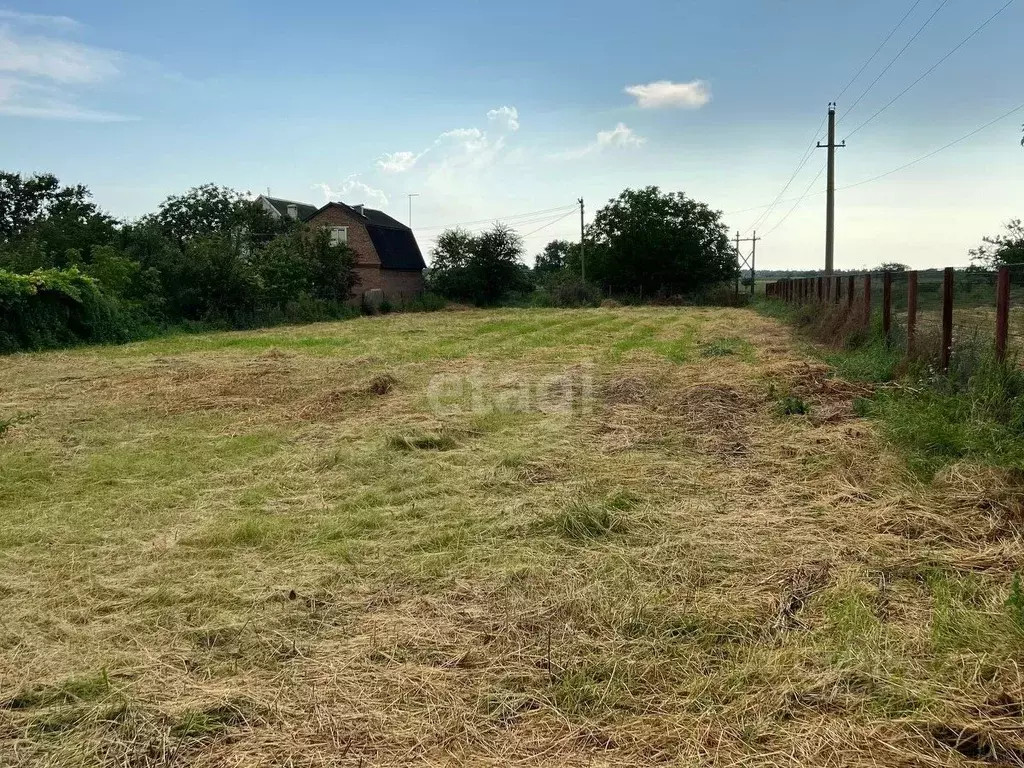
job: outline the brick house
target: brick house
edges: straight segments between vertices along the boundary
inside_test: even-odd
[[[423,273],[426,265],[411,228],[380,211],[368,208],[362,205],[350,206],[340,202],[330,202],[321,207],[261,195],[257,201],[275,218],[289,217],[304,222],[312,227],[329,228],[332,243],[346,243],[355,255],[356,263],[355,270],[359,280],[354,290],[353,300],[361,300],[369,291],[378,290],[391,302],[401,303],[422,293],[424,289]]]

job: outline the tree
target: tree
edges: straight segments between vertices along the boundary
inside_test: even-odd
[[[507,225],[497,224],[490,230],[476,236],[462,229],[447,230],[441,234],[432,252],[429,287],[434,291],[449,298],[484,305],[491,305],[508,298],[511,293],[531,290],[528,269],[523,262],[524,249],[521,237]]]
[[[598,211],[588,230],[587,267],[588,277],[620,289],[652,294],[659,291],[683,294],[692,294],[712,285],[735,279],[738,269],[734,251],[728,240],[728,231],[721,219],[721,214],[681,193],[663,193],[656,185],[641,189],[627,189]]]
[[[0,238],[9,241],[19,236],[32,224],[44,216],[47,208],[60,190],[59,181],[53,174],[37,174],[23,178],[20,173],[0,172]]]
[[[879,266],[876,271],[899,273],[904,273],[909,271],[909,266],[905,264],[894,262],[886,262]]]
[[[1015,219],[1005,224],[1006,234],[983,237],[983,244],[969,253],[973,265],[986,269],[995,269],[1004,265],[1020,263],[1024,263],[1024,220]]]
[[[579,247],[565,240],[555,240],[548,243],[542,252],[536,256],[534,270],[538,276],[546,275],[563,271],[568,267],[571,250]]]
[[[256,252],[255,267],[259,275],[265,301],[270,306],[281,308],[303,296],[334,303],[345,302],[357,280],[354,268],[356,256],[346,244],[331,244],[329,231],[320,228],[311,231],[300,229],[278,236]]]
[[[244,235],[246,239],[259,244],[268,242],[279,233],[286,232],[294,227],[295,223],[289,219],[277,219],[255,202],[248,200],[244,194],[233,189],[212,184],[205,184],[194,188],[182,195],[168,197],[159,207],[158,212],[152,217],[165,236],[171,239],[183,248],[192,240],[218,234],[238,236]]]
[[[29,272],[36,268],[63,267],[69,263],[68,253],[73,250],[87,259],[93,247],[109,244],[116,237],[117,221],[101,212],[91,198],[88,188],[82,185],[62,186],[54,174],[40,174],[24,177],[18,173],[0,172],[0,265],[18,272]]]

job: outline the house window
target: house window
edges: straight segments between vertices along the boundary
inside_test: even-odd
[[[332,245],[347,244],[348,240],[348,227],[330,227],[330,241]]]

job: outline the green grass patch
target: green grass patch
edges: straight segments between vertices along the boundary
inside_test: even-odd
[[[550,518],[548,525],[566,538],[576,540],[587,540],[600,538],[611,534],[624,533],[628,527],[620,509],[615,508],[607,503],[578,500],[570,503]]]
[[[810,413],[810,407],[804,399],[796,396],[788,395],[779,400],[776,407],[780,415],[786,416],[801,415],[806,415]]]
[[[736,337],[728,338],[716,339],[700,347],[700,355],[704,358],[737,357],[746,362],[753,362],[757,359],[753,345],[743,339]]]

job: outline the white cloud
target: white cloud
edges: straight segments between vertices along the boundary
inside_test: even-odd
[[[358,174],[353,174],[343,179],[339,185],[332,185],[325,183],[319,183],[312,186],[323,194],[325,202],[334,201],[344,202],[349,205],[366,204],[372,207],[388,208],[389,202],[388,197],[384,191],[373,187],[359,180]]]
[[[116,122],[129,121],[135,118],[108,112],[83,108],[68,100],[61,89],[45,83],[29,81],[0,75],[0,114],[16,117],[93,122]]]
[[[77,120],[107,122],[132,119],[124,116],[78,105],[77,98],[81,89],[97,86],[122,75],[123,55],[116,51],[87,46],[55,36],[78,25],[70,18],[2,11],[0,17],[0,48],[0,115],[44,119]],[[26,34],[22,29],[29,26],[47,26],[49,35]]]
[[[601,152],[609,148],[634,148],[642,146],[647,140],[637,134],[634,130],[620,122],[613,129],[598,132],[594,141],[582,147],[551,155],[551,159],[578,159],[593,154]]]
[[[27,13],[17,11],[0,9],[0,21],[11,21],[25,25],[48,26],[70,29],[76,28],[80,26],[77,21],[66,16],[56,16],[39,14]]]
[[[687,83],[676,83],[666,80],[625,87],[624,92],[634,97],[638,106],[642,108],[662,108],[673,107],[689,109],[699,109],[708,103],[711,99],[710,87],[700,79]]]
[[[486,113],[487,129],[474,126],[454,128],[440,133],[419,153],[406,150],[384,153],[375,161],[374,170],[377,179],[404,173],[402,194],[412,188],[433,201],[473,199],[481,187],[488,185],[497,178],[496,167],[503,164],[522,162],[520,153],[508,147],[509,139],[520,127],[520,115],[514,106],[501,106]],[[352,175],[339,185],[316,184],[326,200],[339,199],[359,203],[357,197],[386,207],[388,198],[384,190],[372,187]]]
[[[487,117],[490,122],[499,124],[502,129],[509,132],[514,132],[518,131],[520,126],[518,110],[513,106],[502,106],[502,107],[488,111]]]
[[[381,158],[376,161],[376,166],[381,170],[387,173],[400,173],[410,170],[416,163],[421,155],[416,155],[415,153],[407,151],[402,151],[391,153],[385,153]]]
[[[13,34],[9,27],[0,27],[0,71],[67,84],[84,84],[101,82],[119,74],[119,63],[123,57],[119,53],[54,38],[39,36],[21,36]]]
[[[461,128],[448,131],[442,133],[434,143],[439,144],[445,139],[451,138],[472,140],[482,138],[484,134],[479,128]]]
[[[609,131],[602,131],[598,132],[596,142],[599,147],[637,147],[642,145],[646,140],[639,136],[631,129],[624,124],[619,122],[615,128]]]

